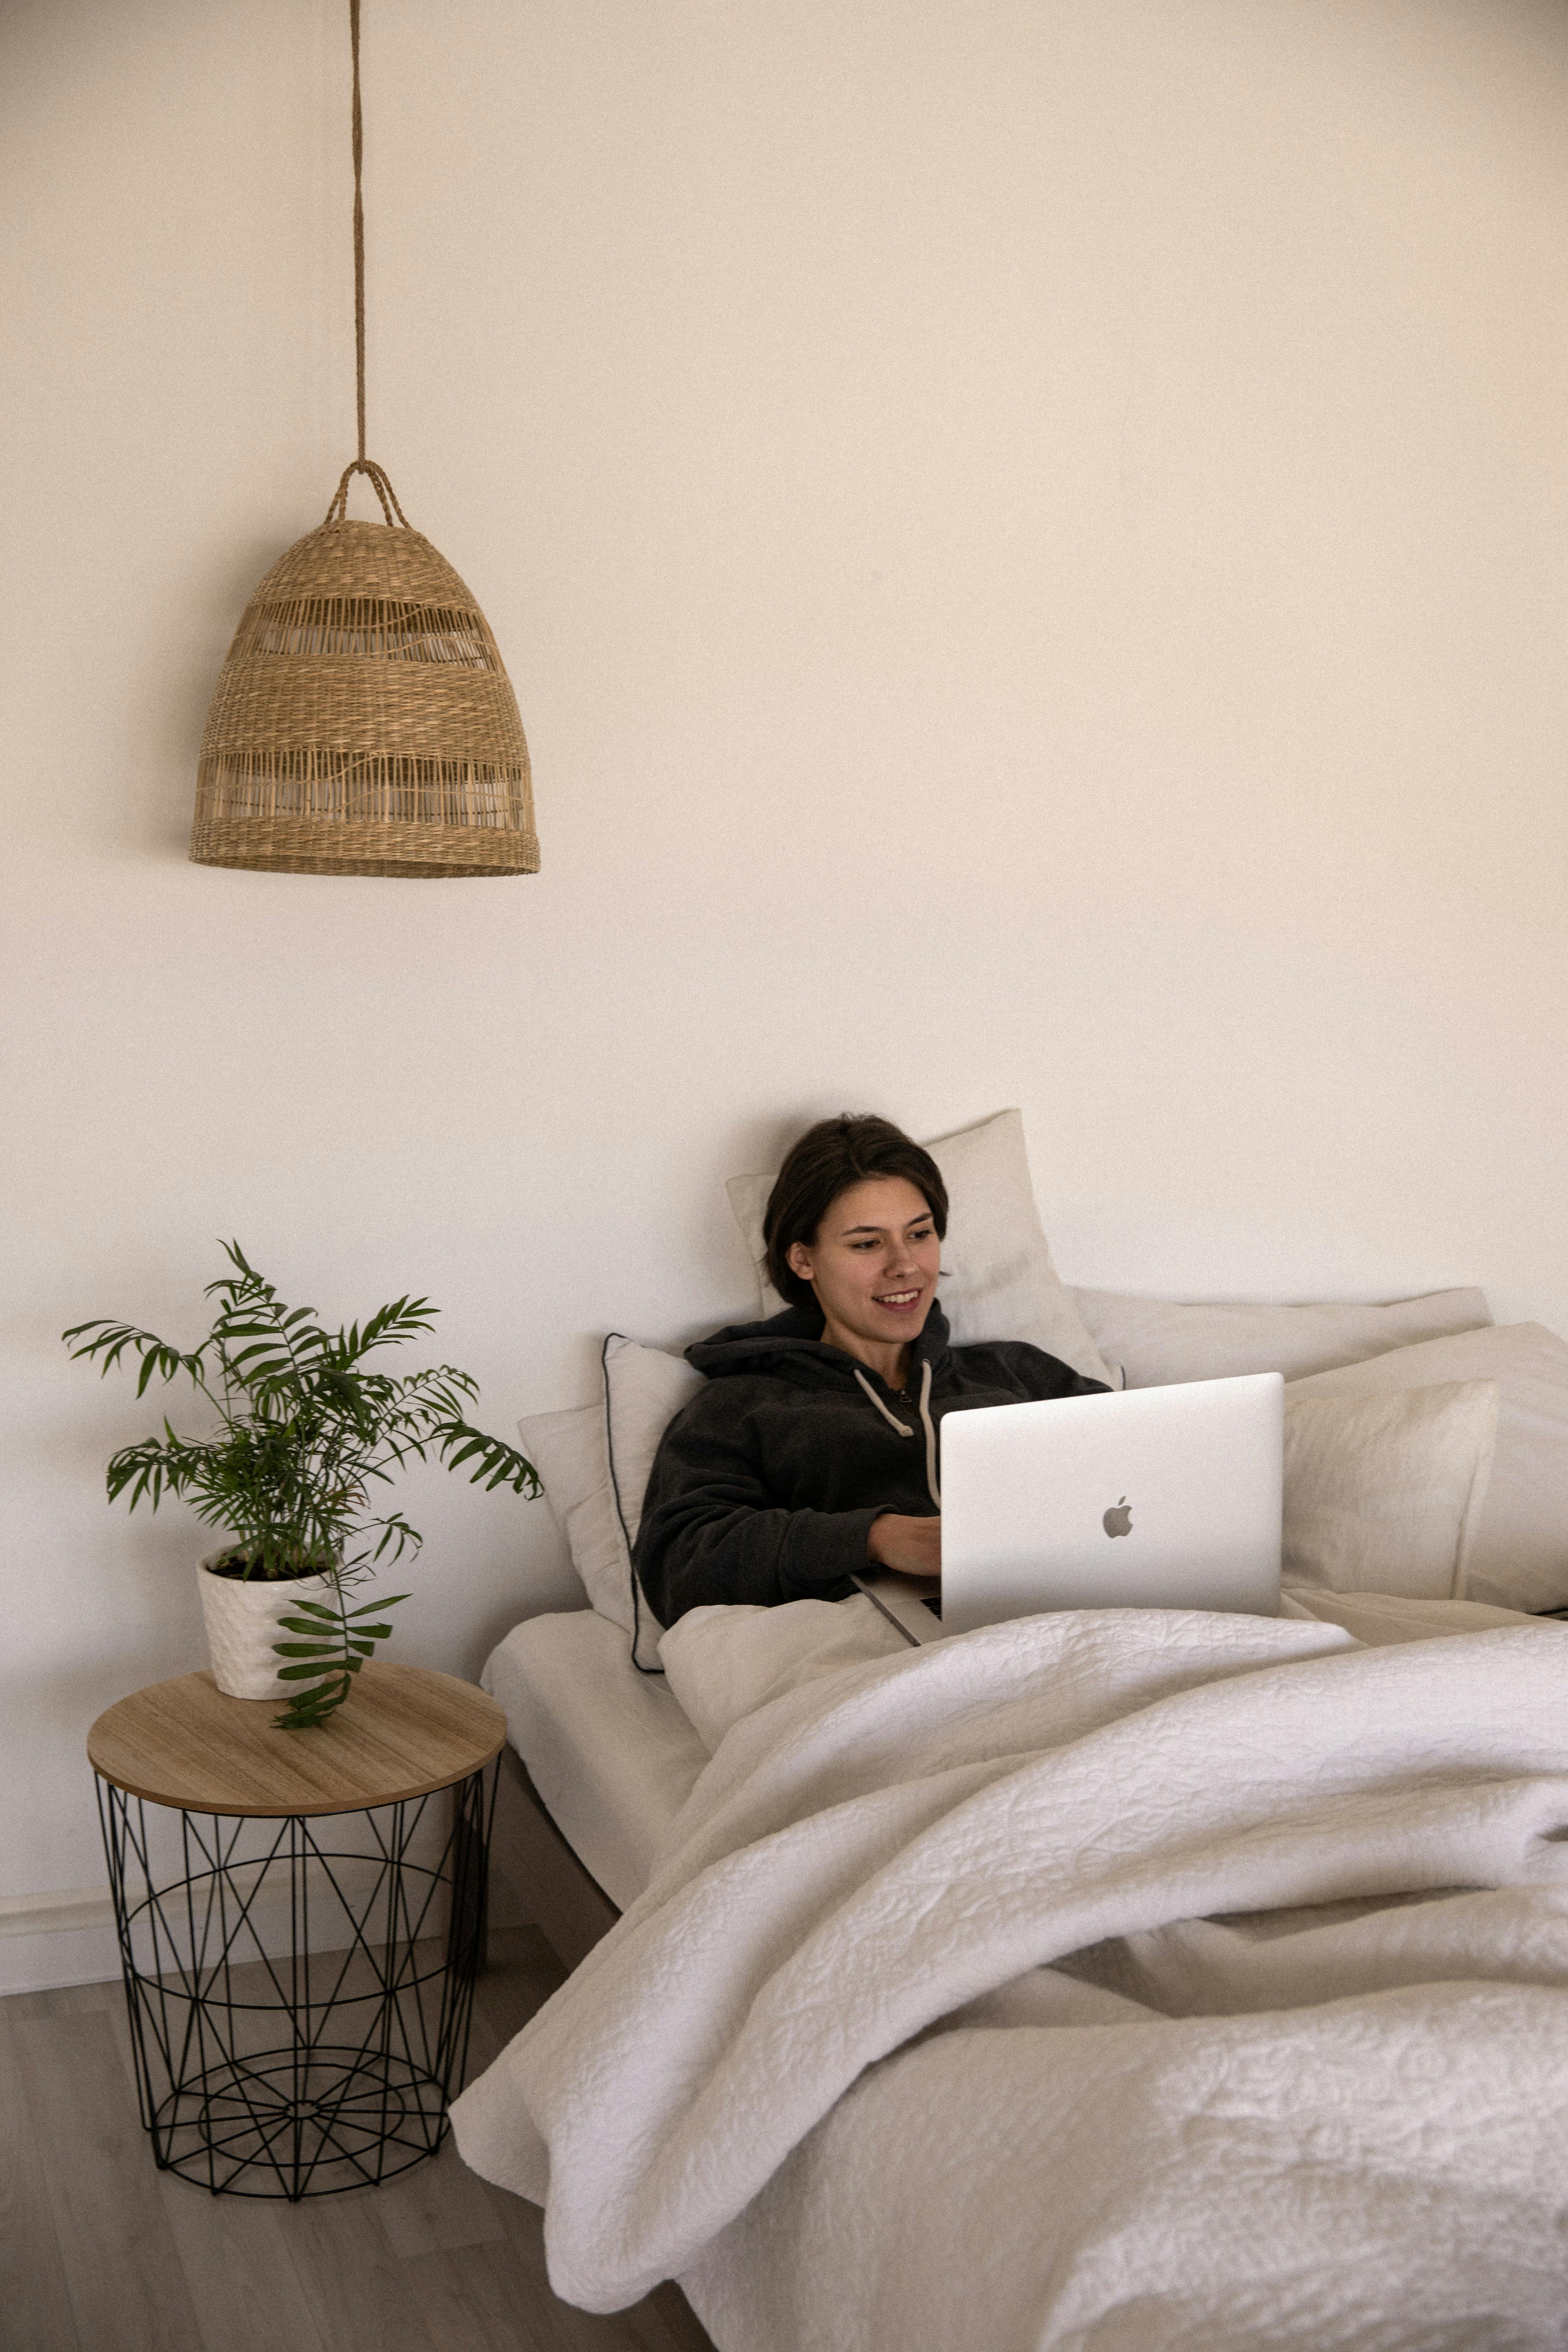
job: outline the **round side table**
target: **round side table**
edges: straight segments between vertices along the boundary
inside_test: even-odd
[[[506,1717],[477,1687],[427,1669],[375,1662],[362,1668],[349,1701],[321,1727],[299,1732],[273,1728],[278,1702],[237,1700],[220,1694],[210,1673],[195,1673],[142,1689],[100,1715],[89,1737],[119,1934],[142,2113],[159,2166],[218,2192],[297,2200],[379,2182],[437,2152],[464,2064],[483,1934],[488,1842]]]

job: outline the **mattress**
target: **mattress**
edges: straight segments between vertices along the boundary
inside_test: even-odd
[[[639,1673],[630,1664],[628,1634],[590,1609],[529,1618],[506,1637],[488,1658],[479,1680],[506,1712],[509,1735],[552,1819],[600,1887],[617,1907],[625,1909],[649,1881],[655,1850],[708,1759],[707,1751],[661,1677]]]

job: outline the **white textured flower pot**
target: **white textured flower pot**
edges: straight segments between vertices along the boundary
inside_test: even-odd
[[[321,1574],[284,1581],[238,1579],[214,1574],[204,1561],[196,1571],[214,1675],[220,1692],[245,1699],[276,1699],[289,1696],[297,1685],[280,1679],[274,1644],[280,1639],[295,1638],[279,1627],[280,1617],[294,1613],[300,1600],[321,1601],[332,1591],[332,1579]]]

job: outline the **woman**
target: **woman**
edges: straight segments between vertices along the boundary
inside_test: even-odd
[[[936,1292],[949,1204],[941,1175],[931,1157],[885,1118],[846,1116],[813,1126],[788,1154],[769,1198],[763,1227],[770,1279],[792,1305],[771,1319],[726,1328],[687,1351],[706,1382],[665,1433],[648,1482],[635,1561],[651,1606],[666,1625],[703,1602],[762,1603],[848,1597],[854,1576],[881,1570],[927,1577],[940,1573],[941,1538],[935,1424],[951,1410],[1091,1393],[1103,1387],[1026,1342],[1005,1340],[952,1349]]]

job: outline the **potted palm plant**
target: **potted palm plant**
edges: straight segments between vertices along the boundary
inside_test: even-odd
[[[297,1730],[321,1725],[349,1695],[361,1664],[393,1631],[384,1615],[406,1594],[348,1604],[378,1562],[417,1551],[423,1538],[397,1508],[374,1508],[403,1465],[433,1459],[469,1469],[470,1481],[531,1496],[540,1491],[535,1469],[515,1448],[472,1427],[464,1416],[478,1383],[448,1365],[397,1377],[370,1360],[432,1327],[437,1310],[424,1298],[403,1297],[335,1333],[321,1328],[310,1307],[288,1308],[235,1242],[223,1244],[233,1270],[206,1287],[220,1303],[209,1335],[189,1352],[134,1326],[97,1318],[62,1335],[74,1358],[98,1359],[104,1375],[125,1357],[140,1361],[139,1397],[154,1381],[187,1378],[218,1418],[208,1436],[181,1437],[164,1417],[163,1433],[121,1448],[108,1464],[108,1497],[157,1507],[165,1494],[183,1497],[226,1541],[197,1572],[218,1686],[237,1696],[289,1696],[279,1726]]]

